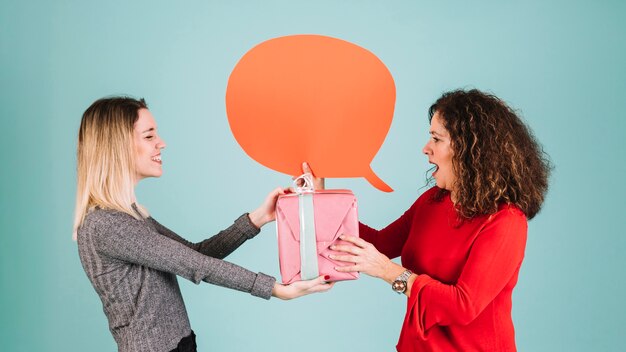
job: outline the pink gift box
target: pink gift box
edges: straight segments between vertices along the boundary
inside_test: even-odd
[[[351,243],[339,240],[339,236],[343,234],[358,236],[358,219],[356,198],[350,190],[324,190],[312,193],[313,199],[313,212],[315,232],[315,245],[317,253],[317,260],[319,275],[330,275],[329,281],[353,280],[358,278],[358,272],[339,272],[333,269],[337,266],[345,266],[349,263],[335,261],[329,258],[329,254],[345,254],[340,252],[332,251],[329,247],[334,244],[343,244],[352,245]],[[300,234],[300,223],[299,194],[287,194],[279,197],[276,204],[276,218],[278,238],[280,269],[283,283],[287,284],[301,279]]]

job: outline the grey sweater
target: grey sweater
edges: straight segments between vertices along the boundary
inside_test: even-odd
[[[81,262],[88,277],[102,301],[104,312],[108,319],[110,330],[121,352],[153,352],[169,351],[175,348],[180,340],[191,333],[190,324],[178,284],[176,274],[198,284],[202,281],[245,292],[266,299],[270,298],[275,278],[261,273],[255,273],[234,264],[221,260],[249,239],[260,232],[250,221],[247,214],[242,215],[227,229],[208,239],[196,244],[188,242],[150,217],[140,221],[125,213],[111,210],[95,209],[88,214],[78,233],[78,249]]]

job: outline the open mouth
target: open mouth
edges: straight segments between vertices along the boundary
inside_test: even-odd
[[[150,159],[153,161],[159,164],[162,164],[161,157],[160,153],[159,155],[154,156]]]
[[[429,161],[430,164],[434,165],[434,170],[432,174],[432,175],[434,178],[439,169],[439,166],[438,165],[434,163]]]

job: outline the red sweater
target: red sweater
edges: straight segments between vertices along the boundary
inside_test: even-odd
[[[500,205],[498,212],[489,216],[478,216],[459,225],[452,201],[448,195],[441,201],[433,201],[432,196],[440,189],[433,187],[422,195],[401,217],[380,231],[360,224],[360,236],[390,258],[401,256],[402,265],[418,275],[412,286],[403,325],[396,350],[403,352],[416,351],[516,351],[514,329],[511,316],[511,295],[518,278],[519,269],[523,259],[527,233],[527,219],[520,209],[511,205]]]

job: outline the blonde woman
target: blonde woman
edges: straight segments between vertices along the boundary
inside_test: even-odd
[[[83,114],[78,138],[77,193],[73,239],[77,240],[80,259],[85,271],[101,300],[111,331],[120,351],[196,351],[195,336],[191,328],[176,276],[181,276],[197,284],[202,281],[245,292],[268,300],[272,296],[282,299],[290,299],[311,293],[326,291],[332,287],[325,276],[309,281],[283,285],[277,283],[274,277],[250,271],[222,259],[259,232],[260,227],[274,220],[276,197],[285,191],[279,188],[270,193],[259,208],[236,219],[232,225],[214,236],[199,243],[190,243],[155,220],[135,200],[134,186],[144,178],[162,176],[161,150],[167,146],[157,133],[157,125],[144,100],[139,100],[127,97],[113,97],[97,100]]]

